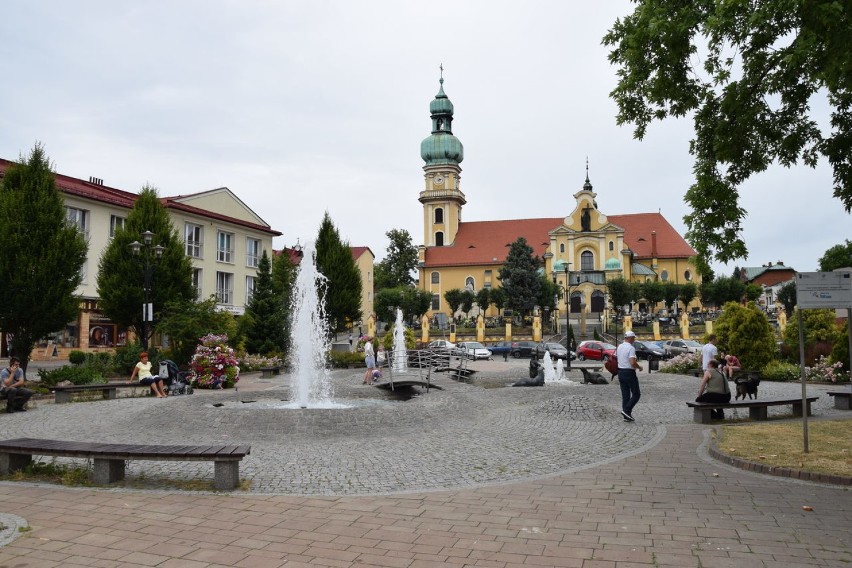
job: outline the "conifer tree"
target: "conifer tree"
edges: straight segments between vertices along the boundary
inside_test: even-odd
[[[258,266],[257,278],[253,294],[246,308],[246,314],[251,318],[251,324],[247,330],[245,347],[248,352],[265,355],[282,354],[285,346],[284,303],[282,296],[275,291],[271,272],[271,264],[266,251],[264,250]]]
[[[362,318],[360,306],[362,287],[360,271],[354,261],[349,244],[341,241],[339,234],[327,211],[320,226],[316,243],[316,264],[318,269],[328,280],[326,299],[326,312],[329,318],[331,329],[336,332],[345,329],[347,322],[354,322]]]
[[[74,294],[81,281],[81,269],[86,261],[87,245],[85,238],[76,227],[67,222],[63,199],[56,186],[54,173],[42,146],[37,143],[26,160],[22,156],[19,164],[12,165],[0,181],[0,329],[12,336],[11,349],[19,357],[25,370],[31,352],[36,342],[50,333],[64,328],[78,314],[79,298]]]
[[[505,262],[499,273],[499,277],[508,297],[509,303],[513,309],[523,314],[530,313],[539,295],[541,283],[538,273],[540,262],[538,258],[534,256],[532,247],[528,245],[525,237],[519,237],[511,246]]]

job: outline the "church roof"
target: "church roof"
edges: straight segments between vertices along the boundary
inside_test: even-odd
[[[425,262],[426,267],[502,264],[508,253],[510,245],[520,237],[524,237],[537,256],[543,256],[550,245],[549,232],[562,225],[564,217],[550,218],[470,222],[460,222],[454,243],[449,246],[426,247]],[[634,260],[651,259],[652,231],[656,232],[657,258],[688,258],[696,253],[659,212],[621,215],[607,215],[607,221],[625,230],[624,237],[625,244],[634,252]]]

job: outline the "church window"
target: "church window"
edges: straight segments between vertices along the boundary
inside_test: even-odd
[[[614,243],[615,242],[611,241],[609,243],[609,251],[614,251]]]
[[[436,208],[434,214],[435,221],[433,221],[437,224],[442,224],[444,221],[444,213],[443,208]]]
[[[440,309],[440,297],[437,293],[432,295],[431,310],[436,311]]]
[[[686,270],[684,273],[684,278],[686,281],[690,281],[692,280],[692,276],[690,270]]]
[[[444,244],[444,236],[443,232],[439,231],[435,233],[435,245],[438,246],[443,246]]]
[[[594,270],[594,256],[592,252],[588,251],[584,251],[581,255],[581,270],[585,271],[589,271]]]
[[[669,274],[667,270],[663,270],[660,275],[660,277],[663,282],[668,281],[669,277]]]
[[[439,272],[435,271],[431,273],[431,283],[434,284],[439,284],[440,282],[440,277]]]
[[[565,251],[565,245],[564,243],[560,243],[560,253],[564,253]]]

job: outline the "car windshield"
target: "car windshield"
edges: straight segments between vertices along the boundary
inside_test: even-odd
[[[475,349],[483,349],[485,348],[481,343],[477,342],[467,342],[464,344],[466,348]]]
[[[616,346],[612,344],[606,343],[602,343],[601,346],[606,350],[615,350],[616,348]]]
[[[552,349],[564,349],[564,347],[557,343],[547,343],[547,348]]]

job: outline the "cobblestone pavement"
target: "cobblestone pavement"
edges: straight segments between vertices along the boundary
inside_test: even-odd
[[[163,400],[138,398],[59,405],[40,403],[29,412],[3,416],[4,435],[126,442],[252,444],[252,453],[240,466],[246,489],[229,494],[174,490],[174,481],[212,480],[212,466],[165,462],[130,462],[127,473],[134,485],[146,488],[85,489],[12,482],[0,482],[1,512],[25,519],[32,529],[0,550],[0,566],[349,566],[580,566],[590,568],[645,566],[848,566],[851,561],[852,493],[847,489],[761,476],[727,467],[708,458],[702,449],[708,429],[694,423],[684,402],[696,396],[698,378],[656,374],[640,376],[644,396],[635,410],[637,423],[625,424],[618,415],[620,396],[617,384],[593,385],[569,384],[532,388],[498,388],[526,375],[526,361],[476,362],[479,372],[465,384],[441,376],[435,380],[442,387],[406,400],[360,384],[360,371],[335,371],[336,399],[352,406],[346,409],[282,409],[289,396],[289,376],[263,379],[247,375],[237,392],[205,392]],[[798,384],[760,384],[760,398],[800,396]],[[842,415],[823,394],[814,408],[816,418]],[[810,387],[810,393],[820,396],[826,387]]]

